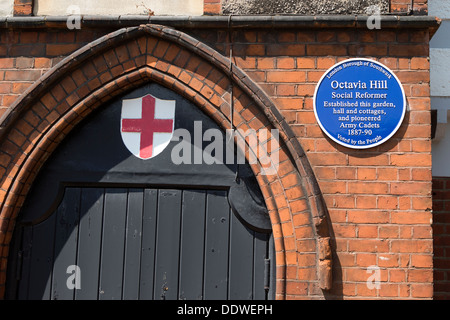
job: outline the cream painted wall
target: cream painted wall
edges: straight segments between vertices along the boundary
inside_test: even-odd
[[[13,8],[14,0],[0,0],[0,16],[3,17],[8,16],[12,16],[13,12]]]
[[[36,15],[54,15],[58,16],[75,14],[88,15],[146,15],[147,8],[152,10],[157,15],[189,15],[187,16],[203,15],[203,0],[126,0],[94,0],[36,0],[34,11]]]

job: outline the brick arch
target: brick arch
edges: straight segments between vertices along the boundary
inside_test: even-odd
[[[16,217],[37,174],[49,156],[69,132],[95,109],[119,95],[150,81],[156,82],[180,94],[195,104],[225,129],[230,128],[230,84],[233,89],[233,125],[238,129],[276,128],[280,133],[279,165],[274,175],[261,175],[261,166],[252,165],[271,216],[277,261],[277,288],[276,295],[278,299],[319,294],[319,289],[331,289],[331,254],[326,210],[320,190],[306,156],[293,132],[276,107],[263,91],[241,70],[220,54],[204,44],[185,34],[170,28],[152,25],[117,30],[89,44],[70,55],[49,71],[17,100],[0,121],[0,200],[0,242],[2,250],[0,286],[3,297],[8,251]]]

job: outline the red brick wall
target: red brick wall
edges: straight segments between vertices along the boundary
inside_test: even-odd
[[[287,158],[282,159],[277,180],[261,185],[273,219],[279,261],[285,261],[284,269],[279,268],[278,277],[286,279],[285,288],[278,288],[277,297],[291,299],[306,298],[431,298],[433,294],[433,243],[431,225],[431,152],[428,45],[428,30],[383,29],[375,31],[342,28],[286,30],[249,29],[233,31],[233,60],[268,96],[283,116],[303,148],[315,174],[326,204],[330,221],[331,243],[333,258],[333,286],[331,290],[321,290],[317,281],[316,261],[320,255],[304,191]],[[403,83],[409,107],[404,123],[391,140],[375,148],[366,150],[351,150],[338,145],[325,136],[315,120],[312,101],[315,85],[325,71],[336,62],[356,56],[374,59],[390,67]],[[18,164],[47,129],[52,133],[51,124],[73,104],[90,90],[122,76],[123,70],[130,70],[143,61],[141,56],[132,57],[132,53],[139,50],[140,42],[136,41],[127,48],[120,47],[83,65],[83,69],[67,74],[71,77],[55,88],[19,122],[12,135],[2,145],[0,173],[3,177],[0,197],[4,198],[11,186],[12,178],[22,166]],[[0,49],[0,95],[2,112],[8,109],[25,90],[65,56],[109,31],[84,29],[78,31],[58,30],[23,30],[2,31]],[[215,79],[205,79],[205,74],[213,78],[214,71],[200,60],[183,56],[175,49],[162,52],[167,44],[154,51],[149,43],[147,62],[150,67],[163,73],[174,82],[189,84],[184,94],[195,96],[198,103],[205,104],[208,99],[199,97],[212,94],[208,91]],[[227,30],[196,29],[185,31],[228,57],[229,47]],[[240,113],[244,122],[262,126],[263,120],[242,102]],[[381,284],[380,289],[369,289],[366,282],[371,274],[366,271],[371,266],[379,267]],[[7,244],[11,230],[2,229],[0,240]],[[54,149],[56,135],[49,138],[48,152]],[[211,95],[210,101],[223,99],[219,95]],[[1,265],[1,275],[6,269],[6,265]],[[20,194],[17,201],[22,202],[24,195]],[[11,211],[21,207],[13,204]],[[181,60],[185,67],[176,66]]]
[[[450,177],[433,177],[433,223],[434,245],[434,299],[450,299]]]
[[[8,252],[8,242],[11,238],[14,226],[13,221],[36,174],[48,156],[69,131],[95,108],[112,97],[149,81],[155,81],[167,86],[191,100],[202,110],[228,129],[227,117],[230,113],[227,99],[230,79],[226,76],[229,64],[220,59],[214,62],[210,61],[215,52],[181,32],[174,42],[172,37],[175,30],[163,34],[157,27],[123,29],[111,36],[102,38],[99,44],[87,46],[84,51],[48,71],[45,76],[36,82],[32,92],[18,98],[20,102],[14,106],[14,111],[21,114],[16,118],[10,114],[6,121],[10,127],[2,137],[0,149],[0,165],[3,169],[1,179],[1,197],[3,205],[0,216],[2,252],[2,269],[0,274],[3,280]],[[261,174],[257,166],[253,166],[271,216],[276,249],[278,282],[277,298],[319,295],[320,288],[327,287],[330,268],[329,259],[328,230],[322,220],[322,214],[318,211],[319,203],[312,177],[302,181],[300,174],[306,175],[308,169],[304,159],[299,159],[300,144],[291,141],[282,146],[280,152],[280,171],[269,178]],[[274,124],[281,129],[282,138],[287,136],[285,120],[280,119],[275,123],[268,120],[265,115],[275,110],[258,87],[240,72],[234,79],[234,124],[239,129],[270,127]],[[308,275],[308,281],[290,272],[287,277],[287,268],[296,270],[298,268]],[[295,228],[301,228],[305,232],[302,237],[294,233]],[[122,35],[132,37],[124,45]],[[250,98],[253,92],[260,92],[258,96]],[[0,282],[0,290],[5,286]]]

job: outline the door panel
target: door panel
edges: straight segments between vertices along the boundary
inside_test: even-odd
[[[158,190],[152,189],[144,189],[144,207],[142,227],[144,231],[142,234],[141,261],[140,284],[140,299],[150,300],[154,299],[153,289],[154,285],[154,273],[155,267],[154,263],[155,259],[155,247],[157,215],[158,211],[157,203],[158,195]]]
[[[56,215],[56,226],[54,232],[54,260],[53,264],[51,298],[53,300],[66,300],[73,299],[73,290],[66,290],[67,272],[67,266],[76,265],[76,257],[78,238],[78,225],[80,209],[80,197],[81,189],[77,188],[67,188],[66,195],[54,215]]]
[[[265,259],[268,259],[269,235],[256,232],[243,225],[233,213],[227,201],[227,190],[122,188],[103,188],[67,187],[61,202],[53,214],[39,224],[22,227],[20,253],[26,258],[22,258],[15,297],[21,299],[74,299],[78,300],[93,299],[107,300],[120,299],[189,299],[264,299],[268,297],[264,285]],[[75,286],[75,274],[67,268],[78,265],[80,271],[79,278],[80,289]]]

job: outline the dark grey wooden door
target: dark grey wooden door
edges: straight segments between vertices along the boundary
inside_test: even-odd
[[[18,290],[16,294],[19,299],[249,299],[267,299],[269,291],[265,289],[265,268],[271,247],[270,234],[253,231],[243,225],[232,212],[227,199],[227,190],[120,188],[90,188],[68,187],[60,204],[54,213],[37,225],[24,226],[22,231],[21,262],[17,267]],[[79,267],[78,279],[80,288],[70,287],[70,265]]]

